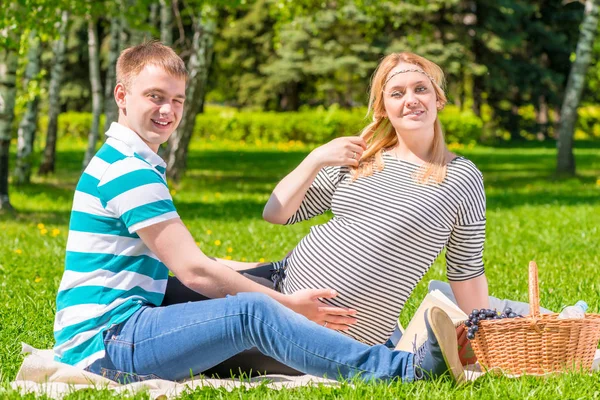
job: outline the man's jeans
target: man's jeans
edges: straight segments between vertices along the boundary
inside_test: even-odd
[[[106,355],[86,369],[120,382],[130,382],[155,378],[179,380],[191,377],[249,348],[256,347],[263,353],[304,373],[332,378],[390,379],[396,377],[409,381],[414,380],[413,353],[394,351],[383,345],[368,346],[339,333],[323,327],[292,311],[264,294],[254,293],[243,293],[221,299],[191,302],[163,307],[143,307],[126,321],[109,329],[105,334]]]

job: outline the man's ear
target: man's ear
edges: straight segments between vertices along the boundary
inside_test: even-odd
[[[114,90],[114,96],[117,106],[121,109],[125,110],[126,106],[126,91],[125,86],[121,83],[117,83]]]

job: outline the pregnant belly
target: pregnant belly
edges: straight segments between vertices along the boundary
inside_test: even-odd
[[[357,340],[370,345],[385,343],[391,335],[396,325],[398,316],[410,292],[406,293],[401,286],[390,283],[389,274],[366,274],[362,268],[355,268],[346,266],[343,270],[336,268],[332,270],[322,266],[318,267],[304,268],[290,261],[287,266],[282,288],[284,293],[289,294],[301,289],[312,288],[332,288],[338,292],[338,296],[332,299],[324,299],[323,301],[330,305],[339,307],[350,308],[357,310],[357,323],[343,333]]]

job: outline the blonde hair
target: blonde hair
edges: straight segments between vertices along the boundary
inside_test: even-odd
[[[361,157],[359,165],[353,172],[353,179],[371,175],[376,171],[381,171],[384,167],[382,153],[385,148],[392,147],[398,143],[396,132],[389,120],[384,106],[383,91],[387,77],[392,69],[402,62],[412,64],[419,68],[431,78],[437,99],[438,109],[443,108],[447,101],[443,88],[445,84],[443,71],[434,63],[418,55],[408,52],[388,54],[379,64],[372,78],[367,115],[372,114],[373,121],[363,129],[360,135],[367,143],[367,148]],[[415,172],[414,179],[419,183],[441,183],[446,177],[446,163],[448,152],[445,142],[441,124],[438,116],[434,123],[434,135],[430,159]]]
[[[126,49],[122,51],[117,61],[116,68],[116,82],[124,85],[126,90],[129,90],[132,80],[148,65],[154,65],[161,68],[174,77],[185,79],[187,83],[188,74],[183,60],[169,47],[157,41],[149,41]]]

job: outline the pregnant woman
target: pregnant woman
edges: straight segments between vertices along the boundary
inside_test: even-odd
[[[357,137],[338,138],[312,151],[299,166],[283,179],[274,190],[262,214],[269,223],[292,224],[332,210],[334,217],[325,224],[312,227],[310,232],[283,261],[275,263],[277,288],[285,294],[306,288],[332,287],[338,291],[338,297],[324,300],[333,305],[357,310],[356,323],[345,333],[367,344],[384,343],[393,332],[398,316],[411,292],[445,247],[447,276],[458,305],[468,313],[474,308],[488,308],[488,292],[482,259],[485,235],[485,197],[481,173],[471,161],[453,154],[446,147],[438,114],[446,102],[443,72],[436,64],[412,53],[394,53],[382,59],[372,80],[369,107],[373,120]],[[336,328],[336,318],[332,317],[326,326]]]

